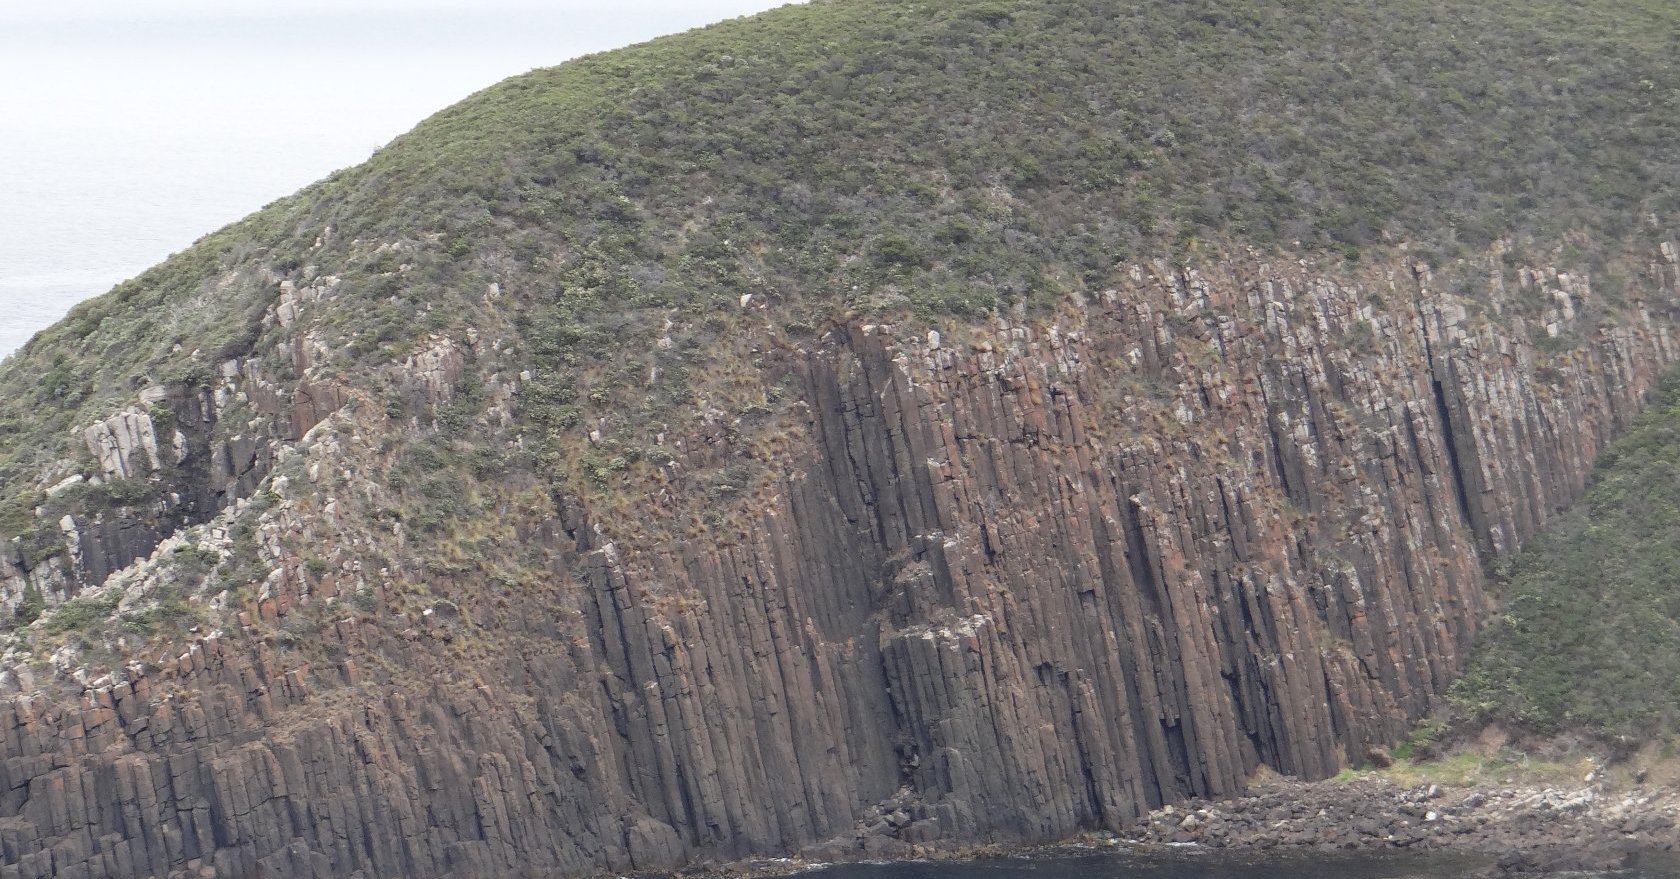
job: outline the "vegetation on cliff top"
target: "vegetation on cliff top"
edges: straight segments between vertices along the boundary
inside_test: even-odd
[[[1680,731],[1680,483],[1680,373],[1669,377],[1649,408],[1597,463],[1591,492],[1515,561],[1504,587],[1503,612],[1482,636],[1471,668],[1451,691],[1452,702],[1473,721],[1501,721],[1546,734],[1570,728],[1633,740]]]
[[[363,355],[453,321],[447,307],[477,301],[475,280],[523,269],[548,313],[531,321],[547,348],[588,332],[553,332],[578,317],[609,324],[640,308],[714,309],[746,292],[845,306],[976,312],[996,303],[1103,285],[1125,259],[1182,251],[1207,240],[1342,251],[1404,241],[1440,255],[1509,235],[1548,248],[1583,230],[1614,243],[1645,214],[1672,215],[1680,156],[1680,12],[1666,2],[1195,2],[1133,5],[1095,0],[972,0],[935,4],[855,0],[821,0],[513,78],[437,115],[369,161],[274,205],[87,305],[24,349],[1,377],[0,437],[143,376],[202,379],[201,362],[253,350],[276,281],[306,264],[353,279],[358,295],[341,310],[343,334],[364,338]]]
[[[508,326],[507,351],[529,375],[517,404],[524,458],[498,458],[484,469],[599,486],[659,450],[660,425],[730,342],[726,316],[750,293],[794,336],[818,330],[839,314],[978,314],[1112,285],[1131,261],[1237,244],[1348,257],[1405,246],[1437,262],[1507,237],[1533,253],[1561,251],[1593,266],[1608,295],[1623,246],[1674,217],[1680,143],[1680,10],[1667,3],[1361,0],[1131,4],[1091,0],[955,0],[943,3],[821,0],[516,77],[437,115],[366,162],[273,205],[75,311],[0,366],[0,531],[57,537],[42,485],[90,464],[76,430],[156,384],[210,387],[222,360],[253,357],[284,383],[299,329],[264,320],[285,280],[301,285],[337,279],[307,326],[325,353],[316,376],[381,394],[380,371],[412,353],[429,332],[461,337],[468,327]],[[586,423],[606,438],[580,453]]]

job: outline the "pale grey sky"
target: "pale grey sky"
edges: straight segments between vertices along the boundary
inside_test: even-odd
[[[103,292],[215,229],[336,170],[354,164],[434,112],[509,76],[576,57],[783,5],[786,0],[620,0],[610,3],[515,0],[0,0],[0,357],[83,298]]]
[[[618,0],[614,2],[585,2],[578,0],[407,0],[193,0],[5,0],[0,3],[0,22],[102,21],[125,20],[176,20],[203,21],[231,18],[312,15],[426,16],[441,13],[459,13],[492,16],[516,12],[594,15],[608,12],[631,21],[663,15],[689,16],[696,10],[709,10],[721,16],[745,14],[768,7],[762,4],[737,0]]]
[[[788,0],[619,0],[609,3],[562,0],[546,3],[529,0],[415,0],[406,3],[395,0],[235,0],[63,0],[0,0],[0,48],[34,54],[44,51],[70,52],[97,47],[132,54],[190,46],[203,50],[221,42],[261,54],[283,50],[300,56],[350,43],[378,53],[405,46],[432,46],[470,53],[504,50],[524,56],[527,46],[546,44],[561,53],[538,63],[550,65],[580,52],[606,49],[781,5]]]

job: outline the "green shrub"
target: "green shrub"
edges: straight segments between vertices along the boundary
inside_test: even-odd
[[[32,623],[40,617],[45,608],[44,598],[40,591],[32,584],[26,584],[14,613],[15,620],[20,625],[27,625]]]
[[[155,601],[152,605],[135,613],[126,615],[123,621],[125,627],[140,634],[149,636],[168,629],[184,630],[204,622],[204,615],[201,609],[186,599],[179,589],[165,586],[158,589],[154,597]]]
[[[1534,544],[1511,561],[1509,578],[1501,585],[1502,611],[1480,636],[1469,671],[1450,689],[1451,702],[1471,721],[1499,720],[1547,733],[1573,727],[1605,736],[1644,736],[1680,729],[1680,528],[1680,375],[1668,376],[1648,410],[1602,456],[1593,474],[1593,486],[1581,504],[1552,523]]]
[[[123,598],[123,590],[111,588],[101,595],[74,598],[66,601],[57,608],[45,624],[45,630],[50,633],[60,633],[71,631],[87,633],[109,619]]]

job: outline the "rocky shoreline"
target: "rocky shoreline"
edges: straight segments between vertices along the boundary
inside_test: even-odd
[[[1171,805],[1153,811],[1120,834],[1093,834],[1065,844],[1035,849],[1048,855],[1096,848],[1144,853],[1197,849],[1239,855],[1287,855],[1314,852],[1434,852],[1482,856],[1487,865],[1471,875],[1493,879],[1587,873],[1591,875],[1637,867],[1680,876],[1680,791],[1666,785],[1610,786],[1600,777],[1575,785],[1547,785],[1524,780],[1501,784],[1410,783],[1378,772],[1316,782],[1276,779],[1257,783],[1244,796]],[[884,834],[862,834],[855,846],[824,845],[795,858],[729,864],[706,874],[731,877],[785,875],[837,862],[912,859],[943,860],[1023,854],[1021,849],[990,845],[952,846],[938,840],[911,846]]]
[[[1641,789],[1613,790],[1588,782],[1579,786],[1483,785],[1457,787],[1433,783],[1405,785],[1377,774],[1348,780],[1311,783],[1281,780],[1259,785],[1243,797],[1165,807],[1151,813],[1118,843],[1145,846],[1191,843],[1210,848],[1254,851],[1407,849],[1482,853],[1495,859],[1485,875],[1510,876],[1624,869],[1638,862],[1665,861],[1680,850],[1680,795],[1672,790]]]

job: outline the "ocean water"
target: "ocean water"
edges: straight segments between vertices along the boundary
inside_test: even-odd
[[[102,292],[213,230],[338,167],[359,161],[401,129],[402,116],[373,114],[340,127],[328,136],[288,137],[249,119],[235,125],[211,108],[226,105],[242,85],[261,86],[247,69],[203,86],[192,84],[200,69],[216,69],[217,60],[186,57],[138,68],[145,72],[129,79],[103,82],[68,69],[46,70],[56,81],[53,90],[0,90],[0,118],[29,121],[0,131],[0,354],[9,353],[80,300]],[[21,63],[12,56],[0,61],[0,82],[16,81]]]
[[[213,231],[342,167],[355,164],[432,113],[508,76],[574,57],[781,5],[777,0],[626,0],[613,4],[563,0],[539,5],[508,0],[322,4],[289,5],[262,0],[225,7],[178,2],[121,5],[99,1],[86,10],[55,13],[0,6],[0,357],[7,355],[83,299],[101,293]]]

